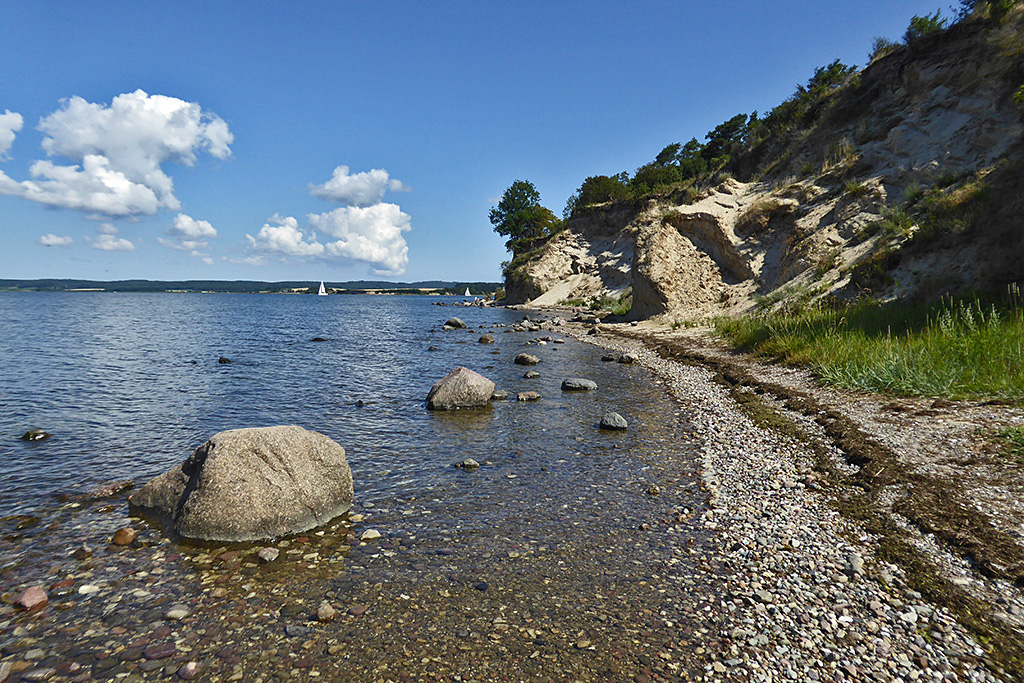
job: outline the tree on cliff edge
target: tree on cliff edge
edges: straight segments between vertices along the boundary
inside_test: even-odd
[[[530,181],[516,180],[505,192],[496,207],[492,207],[489,216],[490,221],[498,234],[507,237],[506,246],[514,255],[528,251],[536,240],[549,236],[560,229],[562,222],[548,209],[540,205],[540,194]]]

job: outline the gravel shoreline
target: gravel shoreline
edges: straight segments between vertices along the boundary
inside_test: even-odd
[[[877,559],[880,540],[836,511],[834,490],[815,473],[816,452],[809,443],[756,425],[709,368],[666,359],[636,339],[585,334],[586,328],[569,324],[567,334],[634,357],[675,398],[677,423],[662,427],[684,456],[637,473],[637,493],[626,510],[612,506],[594,486],[574,494],[560,545],[537,544],[525,532],[459,542],[394,534],[366,545],[357,541],[363,527],[401,516],[413,521],[429,511],[413,498],[390,512],[371,507],[315,533],[277,543],[285,565],[262,565],[252,549],[182,548],[144,525],[138,541],[127,547],[101,546],[121,524],[122,496],[74,514],[65,510],[37,524],[77,527],[96,549],[95,556],[76,568],[59,549],[5,537],[5,561],[18,559],[0,573],[6,605],[0,606],[0,680],[196,680],[525,681],[1002,681],[990,657],[953,612],[914,591],[903,568]],[[30,582],[51,586],[50,605],[40,614],[16,610],[9,603]],[[979,582],[971,568],[936,545],[929,552],[968,581]],[[1020,591],[1003,582],[990,593],[1007,596],[1007,611],[1021,608]],[[856,469],[833,447],[833,466],[847,473]],[[509,469],[516,477],[550,475]]]
[[[708,492],[710,509],[703,514],[702,525],[713,532],[720,575],[717,633],[724,643],[724,652],[704,664],[708,681],[804,681],[991,681],[1012,679],[998,677],[984,664],[985,650],[958,621],[945,607],[930,604],[908,586],[902,568],[876,560],[876,539],[842,516],[830,504],[828,492],[816,485],[813,469],[815,454],[807,444],[753,424],[708,368],[667,360],[633,340],[606,336],[580,336],[586,341],[632,355],[665,380],[691,420],[701,446],[702,476]],[[851,469],[836,452],[835,466]]]

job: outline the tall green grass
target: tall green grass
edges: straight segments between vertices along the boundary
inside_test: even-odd
[[[716,331],[739,348],[808,367],[825,383],[846,388],[903,395],[1024,400],[1024,312],[1017,289],[1012,289],[1006,302],[984,304],[979,300],[947,300],[930,306],[901,304],[883,306],[870,302],[834,307],[813,307],[794,313],[762,313],[738,319],[717,319]]]

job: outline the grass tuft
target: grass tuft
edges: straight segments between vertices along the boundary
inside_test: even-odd
[[[765,312],[737,319],[717,319],[715,325],[718,333],[742,349],[777,358],[789,363],[809,366],[824,383],[850,389],[913,396],[940,396],[956,398],[993,397],[1024,402],[1024,310],[1014,301],[985,305],[978,300],[946,301],[928,306],[911,304],[883,305],[868,301],[839,307],[812,307],[797,311]]]

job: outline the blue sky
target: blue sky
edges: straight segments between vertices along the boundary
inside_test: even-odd
[[[764,112],[787,97],[819,67],[836,59],[863,67],[875,35],[899,40],[911,17],[947,6],[926,1],[809,2],[438,2],[28,2],[4,0],[0,13],[0,278],[343,280],[359,279],[497,281],[507,252],[488,221],[488,211],[512,181],[526,178],[537,186],[544,204],[560,215],[566,200],[587,176],[631,171],[651,160],[666,145],[702,135],[736,113]]]

